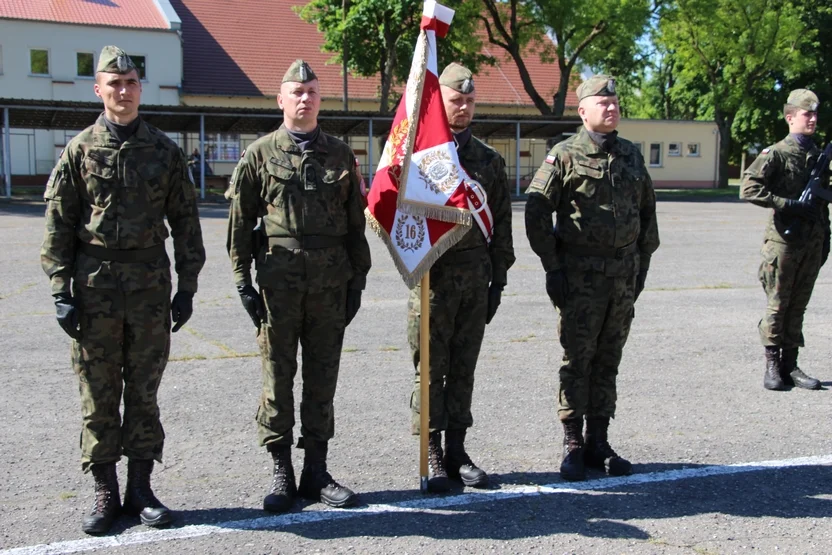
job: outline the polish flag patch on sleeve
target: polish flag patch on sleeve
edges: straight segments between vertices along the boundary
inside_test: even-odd
[[[550,154],[546,156],[545,162],[553,165],[556,158],[554,155]]]

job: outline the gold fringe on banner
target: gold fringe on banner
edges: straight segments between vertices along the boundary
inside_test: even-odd
[[[427,255],[422,259],[413,272],[409,271],[395,247],[394,242],[381,224],[377,221],[368,208],[365,208],[365,215],[370,228],[379,236],[387,247],[396,267],[409,289],[413,288],[420,283],[422,277],[441,256],[462,239],[471,226],[457,225],[443,235],[437,243],[433,245]]]

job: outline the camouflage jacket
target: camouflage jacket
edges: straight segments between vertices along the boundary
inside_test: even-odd
[[[348,284],[351,289],[364,289],[371,263],[369,246],[365,236],[365,200],[360,191],[361,177],[358,171],[354,154],[347,144],[322,132],[303,153],[282,125],[278,130],[257,140],[245,150],[234,172],[229,192],[231,203],[229,216],[227,248],[232,262],[235,283],[250,282],[251,261],[256,260],[257,283],[273,288],[302,287],[316,290]],[[252,230],[261,216],[263,233],[268,237],[301,238],[305,236],[343,237],[343,245],[308,250],[255,247]]]
[[[472,135],[470,139],[458,152],[460,162],[470,176],[481,184],[487,197],[487,202],[493,217],[493,237],[488,249],[491,266],[491,283],[507,285],[507,271],[513,265],[515,258],[513,247],[511,222],[512,210],[504,160],[498,152]],[[455,254],[479,248],[485,252],[487,243],[479,226],[474,222],[470,230],[450,249],[439,260],[436,264],[449,263],[457,264],[460,258],[454,258]]]
[[[649,266],[651,256],[659,246],[655,193],[642,156],[633,143],[618,137],[609,153],[602,150],[582,127],[579,133],[555,145],[535,175],[529,188],[526,209],[526,232],[532,248],[540,258],[546,272],[565,266],[569,256],[582,266],[602,271],[609,275],[626,275]],[[621,259],[599,256],[578,256],[565,253],[570,246],[586,249],[617,249],[630,246],[632,251]],[[556,214],[556,232],[552,233],[552,213]]]
[[[198,275],[206,260],[194,185],[188,171],[185,157],[180,148],[161,131],[142,121],[134,135],[120,145],[105,126],[103,113],[94,124],[72,139],[64,150],[49,179],[44,197],[47,202],[45,235],[41,250],[42,267],[51,280],[53,294],[70,291],[70,279],[89,287],[130,291],[171,284],[170,263],[166,254],[153,262],[116,262],[100,260],[78,251],[81,242],[116,250],[144,249],[164,244],[169,233],[164,221],[167,216],[173,238],[175,265],[180,291],[196,292]]]
[[[784,208],[786,199],[798,199],[806,186],[811,172],[821,151],[814,146],[808,151],[801,147],[793,137],[788,136],[781,141],[762,150],[760,154],[744,172],[739,193],[740,198],[759,206],[774,209],[769,218],[765,233],[765,240],[785,243],[786,239],[783,233],[788,227],[797,231],[789,242],[807,240],[812,234],[822,232],[829,228],[827,202],[819,201],[823,223],[802,222],[796,226],[792,226],[793,219],[779,211]]]

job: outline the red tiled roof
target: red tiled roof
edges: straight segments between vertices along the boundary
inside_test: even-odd
[[[323,36],[314,25],[302,21],[292,8],[303,3],[296,0],[170,0],[182,22],[184,53],[184,91],[188,94],[234,96],[276,96],[283,73],[296,58],[302,58],[309,62],[319,77],[322,96],[329,98],[342,98],[343,90],[340,64],[327,63],[333,54],[321,52]],[[477,83],[478,103],[531,106],[532,102],[523,89],[516,66],[505,51],[493,45],[485,45],[488,53],[500,60],[499,65],[481,69]],[[530,54],[525,60],[538,92],[550,103],[559,79],[558,65],[541,63],[538,54]],[[379,78],[358,78],[350,76],[348,80],[349,96],[353,99],[377,99],[379,86]],[[578,105],[573,89],[567,98],[567,105]]]
[[[170,29],[169,23],[152,0],[0,0],[0,18],[29,20],[133,28],[160,29]]]

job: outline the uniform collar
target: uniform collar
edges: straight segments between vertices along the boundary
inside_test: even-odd
[[[152,139],[151,134],[147,125],[144,121],[140,119],[139,125],[135,133],[122,144],[114,137],[106,126],[104,113],[102,112],[97,119],[93,127],[93,142],[94,146],[107,147],[117,149],[124,145],[130,147],[152,145]]]
[[[293,139],[285,125],[281,124],[274,136],[275,146],[281,150],[288,153],[301,154],[302,152]],[[328,142],[327,135],[321,130],[316,140],[308,145],[308,151],[310,150],[319,153],[328,153]]]

